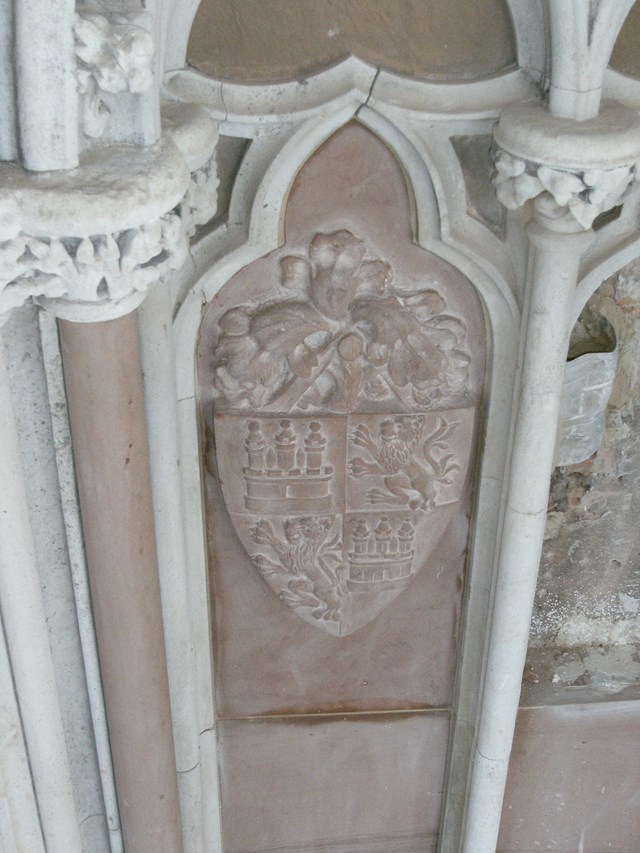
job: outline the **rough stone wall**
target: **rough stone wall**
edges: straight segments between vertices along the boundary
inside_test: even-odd
[[[601,447],[593,456],[581,464],[555,468],[551,484],[548,517],[530,638],[530,679],[535,681],[548,679],[567,685],[618,688],[640,684],[640,456],[640,262],[635,262],[604,283],[589,301],[587,310],[605,317],[614,328],[618,342],[618,368],[607,412],[605,435]]]

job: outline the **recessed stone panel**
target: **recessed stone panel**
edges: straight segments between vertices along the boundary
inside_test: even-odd
[[[640,822],[638,818],[640,803],[640,703],[631,701],[613,702],[581,705],[520,709],[506,789],[497,853],[518,853],[540,849],[562,853],[568,851],[634,853],[640,849]]]
[[[373,65],[380,65],[406,75],[444,79],[465,79],[492,74],[516,62],[514,35],[507,5],[503,0],[450,0],[446,4],[438,0],[272,0],[202,0],[194,21],[188,49],[188,63],[201,71],[218,78],[243,82],[259,82],[298,79],[354,54]]]
[[[417,853],[435,849],[462,598],[485,365],[484,313],[473,287],[461,273],[414,243],[409,193],[400,166],[389,150],[368,130],[352,122],[321,146],[300,171],[289,192],[284,221],[284,244],[263,257],[251,258],[217,293],[205,310],[198,351],[216,693],[225,852]]]
[[[435,852],[441,799],[448,721],[446,712],[429,712],[420,714],[347,717],[297,718],[273,721],[225,721],[218,726],[221,763],[222,832],[225,853],[425,853]]]
[[[244,267],[214,298],[205,313],[199,350],[202,409],[208,460],[206,495],[215,626],[217,708],[222,716],[448,707],[454,663],[484,362],[483,312],[471,284],[452,267],[413,243],[409,193],[395,157],[370,132],[353,122],[325,143],[302,169],[288,195],[284,246]]]

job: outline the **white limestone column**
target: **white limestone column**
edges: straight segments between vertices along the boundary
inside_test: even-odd
[[[551,76],[549,92],[549,110],[552,115],[580,121],[591,119],[598,115],[601,101],[604,75],[617,36],[635,0],[599,0],[595,3],[590,0],[548,0],[551,44]]]
[[[153,287],[138,310],[141,361],[143,373],[158,563],[178,781],[185,851],[200,851],[206,847],[201,793],[202,783],[202,763],[200,759],[200,720],[198,711],[190,596],[185,568],[188,562],[182,493],[178,415],[171,289],[167,280],[161,280]],[[218,135],[214,125],[204,112],[192,109],[188,134],[181,131],[180,115],[186,110],[184,105],[164,104],[163,117],[165,127],[185,156],[192,175],[190,231],[210,220],[217,208],[217,178],[215,151]]]
[[[18,152],[15,101],[15,73],[12,58],[13,10],[13,3],[4,1],[0,3],[0,160],[12,160],[16,158]]]
[[[0,483],[0,604],[13,676],[20,705],[20,711],[46,847],[49,853],[81,853],[82,847],[53,667],[39,577],[36,562],[31,527],[10,389],[4,358],[4,349],[0,346],[0,428],[2,455]]]
[[[14,45],[20,156],[25,168],[36,171],[70,169],[78,166],[78,98],[75,71],[74,36],[75,0],[21,0],[13,4],[15,34]]]
[[[530,242],[528,278],[529,304],[523,321],[518,410],[511,454],[507,503],[504,517],[488,655],[486,660],[481,719],[474,752],[470,798],[465,821],[464,853],[493,853],[497,842],[503,797],[518,706],[546,517],[549,483],[552,468],[573,301],[581,255],[590,243],[592,232],[585,233],[575,222],[575,233],[554,230],[558,220],[547,219],[539,213],[527,229]]]
[[[617,104],[605,103],[598,117],[580,122],[551,115],[540,103],[526,102],[505,109],[493,134],[499,146],[495,184],[499,200],[513,210],[534,199],[534,216],[527,229],[529,248],[512,439],[509,451],[504,513],[498,544],[490,630],[485,655],[482,693],[463,828],[462,853],[495,853],[504,792],[518,706],[546,518],[549,484],[553,463],[563,379],[581,259],[594,237],[590,227],[597,216],[620,203],[629,184],[634,180],[640,153],[640,119],[636,113]]]
[[[181,495],[180,452],[178,439],[177,400],[170,293],[168,285],[160,282],[148,296],[138,312],[149,447],[158,562],[173,724],[173,730],[185,851],[196,851],[202,847],[202,817],[199,799],[200,776],[199,759],[199,730],[194,679],[193,638],[191,629],[189,593],[183,568],[187,559]]]
[[[0,623],[0,735],[0,851],[24,850],[33,853],[46,853],[24,737],[3,627]]]

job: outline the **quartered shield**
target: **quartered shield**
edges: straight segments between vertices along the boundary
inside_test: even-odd
[[[280,258],[280,297],[265,303],[232,307],[219,315],[214,353],[215,395],[213,417],[217,464],[224,499],[235,529],[258,574],[283,603],[307,622],[336,636],[349,635],[367,623],[404,591],[426,564],[446,530],[464,491],[474,433],[475,408],[467,389],[468,363],[465,322],[448,311],[444,299],[435,289],[409,289],[393,282],[392,269],[349,230],[315,235],[305,255]]]

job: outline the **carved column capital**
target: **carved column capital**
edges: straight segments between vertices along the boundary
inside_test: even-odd
[[[493,181],[498,199],[508,209],[515,210],[531,199],[536,199],[537,210],[551,220],[569,215],[584,229],[589,229],[599,214],[613,208],[620,202],[630,185],[636,178],[636,164],[632,163],[611,169],[591,169],[575,171],[523,160],[510,154],[503,149],[498,149],[494,158],[496,169]]]
[[[597,216],[617,205],[636,178],[638,161],[640,157],[640,120],[636,112],[614,102],[607,102],[597,118],[581,122],[550,115],[539,102],[527,102],[504,109],[493,135],[499,147],[494,157],[496,168],[494,183],[499,200],[509,209],[515,210],[531,199],[535,200],[536,211],[548,222],[565,222],[569,228],[589,230]]]
[[[159,145],[143,149],[115,146],[87,154],[77,170],[34,176],[12,164],[0,168],[0,323],[10,310],[32,299],[62,319],[89,322],[113,319],[135,309],[144,298],[149,286],[183,264],[196,226],[209,220],[216,209],[218,179],[215,166],[216,131],[211,122],[190,106],[183,109],[172,107],[173,127],[166,131]]]

